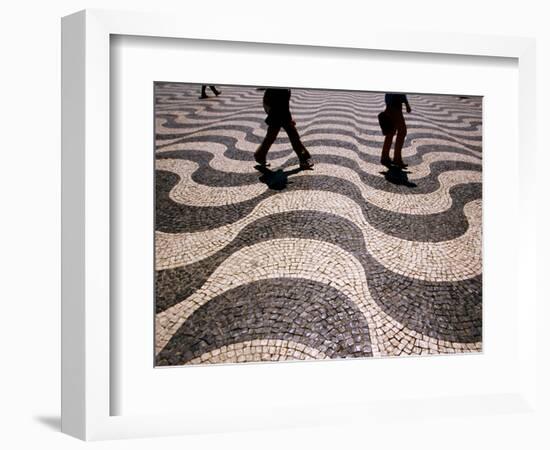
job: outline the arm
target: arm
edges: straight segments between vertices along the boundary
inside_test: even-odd
[[[295,127],[296,123],[293,119],[290,110],[290,105],[291,91],[292,90],[288,89],[286,90],[287,94],[285,111],[286,110],[288,110],[288,118],[292,126]]]
[[[409,113],[411,112],[411,108],[410,106],[407,98],[405,94],[404,97],[404,102],[406,106],[406,110],[408,114]]]

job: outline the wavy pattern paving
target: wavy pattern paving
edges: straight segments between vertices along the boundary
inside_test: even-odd
[[[260,172],[254,167],[253,154],[266,132],[261,91],[254,88],[222,86],[222,96],[199,100],[199,86],[174,83],[155,83],[156,118],[156,218],[155,341],[157,365],[225,363],[476,352],[482,349],[481,167],[482,163],[481,98],[428,95],[409,95],[413,113],[406,115],[408,134],[402,154],[410,166],[406,171],[388,170],[379,164],[382,137],[376,118],[385,105],[380,93],[293,89],[291,107],[299,131],[316,164],[313,171],[302,171],[283,131],[268,154],[270,169]]]

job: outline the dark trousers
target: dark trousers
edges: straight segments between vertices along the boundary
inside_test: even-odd
[[[269,125],[267,131],[265,138],[256,151],[255,155],[258,160],[265,160],[268,152],[277,137],[281,127],[284,129],[288,136],[293,149],[297,155],[300,161],[304,161],[312,157],[301,141],[300,137],[296,128],[292,122],[285,122],[283,123]]]

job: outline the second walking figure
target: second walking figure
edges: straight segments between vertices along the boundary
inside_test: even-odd
[[[311,169],[314,165],[311,159],[311,155],[302,143],[291,114],[289,105],[291,93],[290,89],[282,88],[269,88],[265,90],[263,101],[263,107],[268,116],[265,120],[268,126],[266,136],[254,154],[255,161],[262,166],[266,166],[266,159],[268,151],[276,139],[281,128],[282,127],[288,135],[291,145],[298,158],[301,169]]]

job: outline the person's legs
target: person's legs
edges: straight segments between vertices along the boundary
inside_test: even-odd
[[[404,118],[402,113],[400,113],[396,121],[397,134],[396,139],[393,162],[397,165],[404,165],[402,158],[402,149],[406,135],[407,135],[407,129]]]
[[[213,93],[217,96],[221,93],[221,92],[217,90],[217,88],[213,85],[211,85],[209,86]]]
[[[200,98],[206,98],[208,97],[206,93],[206,87],[207,87],[206,85],[202,85],[201,88],[201,94]]]
[[[265,138],[255,152],[254,157],[256,162],[261,165],[266,165],[266,160],[267,154],[270,148],[274,142],[280,130],[280,125],[269,125],[267,131]]]
[[[289,138],[292,147],[301,162],[303,162],[311,158],[310,152],[306,149],[301,140],[298,131],[293,123],[287,123],[282,125],[283,126]]]
[[[394,133],[388,133],[385,137],[381,157],[381,164],[387,166],[391,165],[391,160],[389,154],[391,147],[394,135]]]

